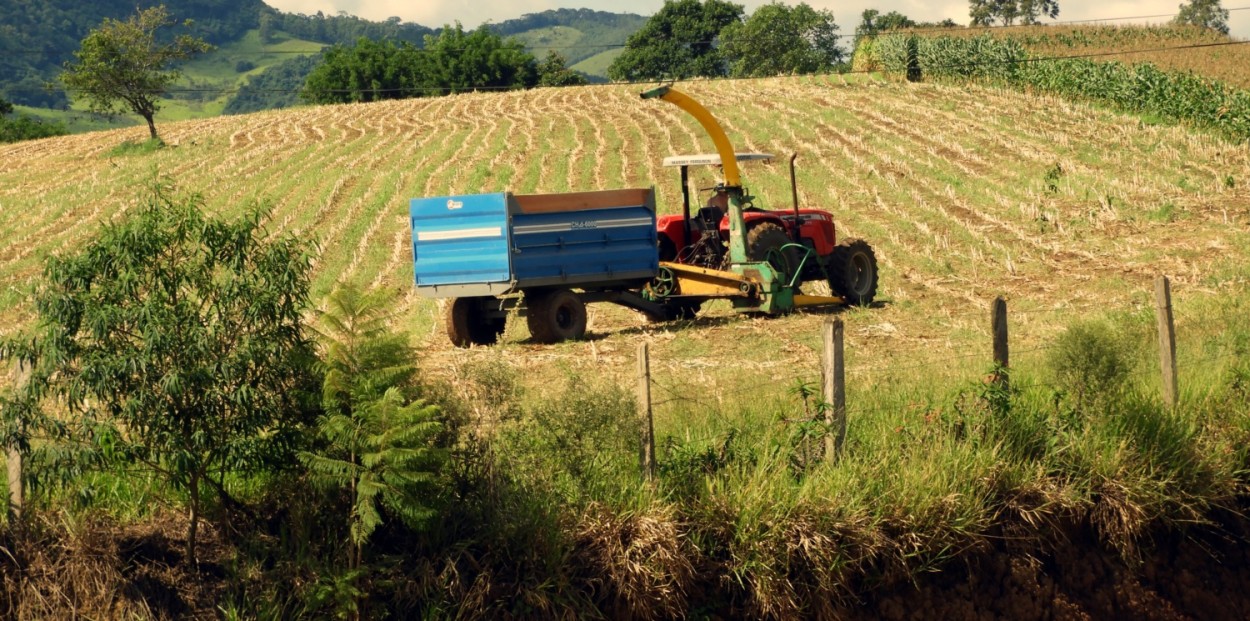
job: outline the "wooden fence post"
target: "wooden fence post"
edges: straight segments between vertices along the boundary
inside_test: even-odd
[[[992,316],[993,354],[995,366],[1002,370],[995,373],[994,381],[998,384],[1001,390],[1005,391],[1009,389],[1009,375],[1007,371],[1010,365],[1009,354],[1008,314],[1006,301],[1000,296],[995,299],[992,305]]]
[[[829,430],[825,437],[825,455],[829,460],[840,453],[846,436],[847,422],[845,403],[844,329],[844,322],[840,319],[834,319],[824,323],[824,334],[823,395],[827,408],[825,412],[825,422]]]
[[[1178,401],[1178,374],[1176,362],[1176,343],[1170,287],[1170,280],[1165,276],[1159,275],[1155,281],[1155,296],[1160,356],[1160,365],[1163,378],[1163,395],[1165,403],[1172,408],[1176,408]]]
[[[650,385],[651,379],[649,364],[649,344],[644,342],[639,345],[638,356],[638,373],[637,398],[640,418],[643,425],[641,463],[646,479],[653,480],[656,468],[653,416]]]
[[[24,500],[22,478],[22,454],[17,446],[11,444],[6,447],[6,455],[8,494],[7,510],[6,514],[10,524],[16,523],[21,520]],[[19,361],[15,361],[10,376],[12,380],[12,389],[15,394],[22,390],[29,378],[29,370]]]

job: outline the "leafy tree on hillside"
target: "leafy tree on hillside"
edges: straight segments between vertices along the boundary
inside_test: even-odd
[[[722,0],[666,0],[664,5],[640,30],[629,37],[625,48],[608,69],[608,76],[614,80],[642,80],[699,77],[720,77],[728,74],[728,64],[717,43],[724,28],[743,19],[743,6]]]
[[[1175,24],[1199,26],[1226,35],[1230,32],[1227,22],[1230,12],[1222,7],[1220,0],[1193,0],[1179,6],[1180,11],[1174,19]]]
[[[398,45],[390,41],[376,41],[361,38],[353,47],[336,46],[325,53],[322,61],[308,76],[302,96],[312,103],[335,103],[362,102],[434,95],[485,88],[508,87],[533,87],[538,81],[536,61],[519,42],[511,39],[505,40],[485,27],[466,33],[458,23],[454,28],[447,27],[437,35],[426,37],[425,48],[417,48],[405,42]]]
[[[518,40],[505,39],[484,26],[467,33],[457,22],[454,27],[446,26],[436,35],[426,35],[424,43],[424,51],[409,50],[404,56],[419,58],[423,63],[403,63],[399,70],[411,69],[410,78],[417,86],[452,91],[470,91],[478,87],[533,87],[537,82],[537,61]]]
[[[538,76],[538,85],[546,87],[578,86],[588,84],[587,79],[581,74],[568,68],[565,57],[554,50],[549,50],[545,59],[539,63],[537,68]]]
[[[730,73],[736,77],[762,76],[829,71],[843,60],[843,50],[838,46],[837,27],[832,13],[826,10],[815,10],[804,2],[792,7],[777,3],[771,3],[759,7],[746,21],[730,23],[721,33],[721,51],[730,65]]]
[[[300,397],[315,390],[310,372],[315,353],[304,333],[302,312],[307,303],[311,259],[303,242],[291,235],[271,235],[264,227],[265,212],[257,209],[232,222],[205,215],[200,196],[179,196],[169,185],[157,182],[143,201],[116,224],[104,224],[98,236],[67,255],[47,259],[43,286],[34,298],[38,322],[31,336],[4,343],[0,354],[34,362],[28,389],[31,403],[43,397],[58,398],[69,411],[44,433],[71,446],[88,446],[124,470],[148,470],[188,493],[188,518],[184,561],[195,564],[197,535],[206,493],[214,491],[223,502],[232,502],[223,485],[226,475],[291,460],[304,402]]]
[[[86,98],[92,111],[105,114],[128,110],[146,119],[152,140],[158,138],[153,116],[160,109],[159,98],[182,74],[171,66],[175,62],[212,49],[210,45],[201,39],[186,34],[175,36],[171,42],[161,41],[156,34],[159,29],[174,25],[164,5],[140,11],[125,21],[107,19],[84,39],[74,62],[66,63],[61,79],[67,87],[75,92],[75,97]]]
[[[916,22],[900,12],[894,11],[884,14],[874,9],[867,9],[862,12],[860,25],[856,29],[856,38],[872,37],[883,31],[894,30],[917,27]]]
[[[994,24],[996,20],[1002,25],[1007,26],[1016,24],[1025,25],[1038,25],[1041,17],[1056,18],[1059,14],[1058,0],[970,0],[970,15],[973,26],[989,26]]]

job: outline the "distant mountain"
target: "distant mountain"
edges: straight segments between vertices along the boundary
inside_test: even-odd
[[[614,13],[584,9],[557,9],[527,15],[491,26],[494,31],[504,36],[514,36],[525,43],[541,59],[549,49],[554,49],[563,54],[570,66],[609,50],[619,49],[630,35],[639,30],[648,18],[644,16],[627,13]]]
[[[345,15],[305,15],[280,12],[258,0],[61,0],[0,0],[0,96],[20,105],[66,111],[71,103],[56,81],[65,62],[72,59],[83,38],[106,18],[126,19],[138,9],[163,3],[177,21],[193,20],[187,31],[215,45],[217,49],[183,65],[185,92],[174,92],[164,106],[168,118],[195,118],[299,105],[298,92],[325,45],[354,43],[359,37],[407,41],[419,46],[434,29],[393,18],[380,23]],[[500,35],[518,38],[540,60],[553,48],[564,56],[567,63],[596,81],[606,80],[606,66],[621,49],[626,39],[646,22],[646,16],[581,9],[557,9],[486,25]],[[74,127],[81,128],[82,110],[74,111]]]
[[[219,46],[242,40],[250,30],[260,30],[263,43],[273,39],[296,39],[325,44],[349,43],[362,36],[413,41],[419,44],[425,35],[435,31],[427,27],[397,21],[372,22],[351,16],[300,15],[279,12],[260,0],[96,0],[87,3],[81,0],[0,0],[0,94],[14,103],[59,109],[69,102],[60,89],[46,90],[45,84],[55,81],[64,63],[72,59],[83,38],[106,18],[123,19],[135,14],[136,9],[163,3],[177,21],[193,20],[189,32]]]

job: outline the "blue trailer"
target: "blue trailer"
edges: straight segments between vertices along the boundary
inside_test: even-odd
[[[650,188],[555,194],[527,195],[500,193],[412,199],[410,206],[415,285],[420,296],[449,299],[445,317],[446,329],[455,346],[496,343],[513,308],[526,317],[534,341],[547,343],[583,337],[586,329],[586,303],[603,301],[617,303],[663,318],[666,307],[644,299],[640,290],[658,274],[655,195]]]

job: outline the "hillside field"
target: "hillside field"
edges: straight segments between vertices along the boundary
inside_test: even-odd
[[[1214,138],[1068,103],[977,87],[851,82],[835,76],[683,85],[721,118],[738,149],[799,154],[798,182],[803,205],[834,210],[841,235],[869,239],[881,263],[881,306],[848,312],[851,359],[876,369],[900,360],[931,359],[983,349],[988,300],[1004,294],[1015,312],[1013,342],[1029,348],[1083,313],[1142,309],[1155,274],[1170,274],[1183,306],[1245,283],[1245,262],[1250,254],[1250,153]],[[450,351],[439,327],[437,305],[413,294],[406,208],[410,197],[497,191],[552,192],[656,185],[665,213],[680,209],[677,174],[659,165],[664,156],[712,149],[697,125],[674,107],[638,100],[636,87],[599,86],[316,108],[164,124],[168,148],[152,155],[110,156],[119,143],[143,137],[133,128],[0,147],[0,204],[8,216],[0,229],[0,331],[9,334],[32,319],[25,292],[37,283],[43,255],[71,250],[103,221],[121,214],[154,170],[205,196],[211,208],[232,214],[259,200],[273,205],[273,228],[296,232],[321,246],[315,291],[325,293],[337,278],[385,288],[396,295],[396,321],[425,342],[431,358],[487,355]],[[740,318],[713,303],[705,325],[649,327],[634,313],[608,306],[592,306],[590,342],[544,347],[529,345],[522,321],[514,322],[496,355],[516,356],[520,364],[604,364],[622,374],[639,338],[655,340],[658,360],[685,367],[766,367],[771,378],[785,381],[812,371],[819,313],[772,320]],[[785,166],[774,164],[746,168],[746,183],[763,204],[785,208],[790,201]]]
[[[638,99],[639,87],[595,86],[296,109],[164,124],[165,148],[150,152],[118,146],[147,138],[141,127],[0,146],[0,336],[16,335],[35,318],[28,298],[48,254],[73,252],[104,223],[126,213],[155,174],[167,175],[218,213],[237,214],[259,202],[271,206],[270,230],[292,232],[317,244],[314,299],[344,280],[392,294],[394,326],[412,332],[423,375],[456,394],[506,493],[490,497],[480,520],[449,525],[468,531],[423,554],[404,546],[405,579],[422,580],[430,617],[668,618],[701,615],[741,618],[965,618],[978,611],[992,618],[1187,618],[1245,618],[1249,578],[1245,518],[1250,426],[1245,397],[1250,375],[1250,149],[1215,137],[1064,101],[983,87],[900,83],[824,76],[677,84],[719,117],[738,150],[775,152],[779,163],[743,167],[746,185],[762,207],[789,208],[785,155],[796,150],[801,204],[833,210],[841,235],[871,241],[882,269],[878,304],[769,318],[736,316],[725,303],[708,304],[698,319],[657,325],[617,306],[593,305],[587,340],[550,345],[530,344],[524,321],[512,320],[498,347],[455,350],[442,332],[439,304],[414,293],[407,211],[409,198],[507,190],[524,193],[655,186],[663,213],[680,209],[677,172],[660,166],[664,156],[712,150],[697,123],[669,104]],[[818,379],[821,325],[831,316],[846,321],[849,431],[838,460],[821,460],[804,389]],[[1097,356],[1097,343],[1055,345],[1072,323],[1107,318],[1138,364],[1104,394],[1067,394],[1045,364],[1053,353]],[[300,610],[308,591],[245,561],[215,587],[248,594],[220,610],[243,617]],[[1158,273],[1172,277],[1180,368],[1180,408],[1159,405],[1152,289]],[[649,342],[659,470],[653,486],[639,483],[634,352]],[[997,402],[984,379],[990,368],[989,302],[1000,295],[1010,303],[1013,392]],[[133,502],[123,514],[162,528],[161,502]],[[50,597],[28,617],[50,616],[64,604]],[[223,567],[247,552],[224,546]],[[711,169],[692,181],[698,188],[714,183]],[[59,573],[50,565],[44,581],[59,586]]]

